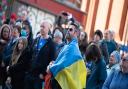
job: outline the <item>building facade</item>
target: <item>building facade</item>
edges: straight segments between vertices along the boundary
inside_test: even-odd
[[[118,42],[122,42],[123,44],[127,42],[128,40],[128,0],[83,0],[83,4],[82,2],[83,8],[81,8],[87,12],[87,14],[84,24],[85,22],[85,31],[90,35],[88,36],[93,37],[93,34],[96,29],[98,29],[102,30],[103,33],[105,31],[103,30],[109,29],[114,31],[115,33],[115,38]]]
[[[84,29],[84,31],[86,31],[90,39],[94,38],[93,37],[93,34],[95,30],[99,29],[103,32],[107,29],[113,30],[115,33],[115,40],[116,40],[123,43],[127,41],[128,39],[128,0],[19,0],[16,2],[22,5],[18,5],[17,3],[17,6],[23,6],[27,8],[30,13],[29,14],[30,19],[31,18],[33,26],[34,24],[34,30],[36,34],[38,28],[39,28],[39,24],[43,18],[48,18],[52,20],[53,22],[54,23],[57,16],[61,11],[64,11],[72,13],[75,18],[80,22]],[[15,7],[14,9],[18,7],[13,6]],[[37,23],[38,25],[36,25]]]

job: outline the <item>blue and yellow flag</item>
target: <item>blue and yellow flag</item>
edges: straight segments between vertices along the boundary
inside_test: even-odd
[[[87,73],[85,64],[83,59],[82,58],[81,54],[79,50],[78,43],[77,39],[73,39],[72,42],[67,45],[65,45],[63,49],[62,49],[53,65],[50,67],[50,71],[53,75],[60,85],[62,89],[85,89],[86,85],[86,77]]]

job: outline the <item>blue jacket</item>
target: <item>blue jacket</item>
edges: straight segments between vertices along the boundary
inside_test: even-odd
[[[100,60],[96,62],[92,69],[91,73],[88,79],[87,78],[87,82],[86,89],[102,89],[102,86],[104,82],[106,79],[107,75],[106,66],[105,62],[103,58],[100,59]]]
[[[127,74],[123,74],[120,70],[113,70],[110,75],[110,77],[109,75],[105,82],[102,89],[128,89],[128,72]]]

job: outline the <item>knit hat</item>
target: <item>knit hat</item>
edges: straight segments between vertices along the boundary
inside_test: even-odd
[[[121,59],[120,53],[118,51],[114,51],[110,54],[113,55],[115,58],[116,62],[118,62],[119,63]]]

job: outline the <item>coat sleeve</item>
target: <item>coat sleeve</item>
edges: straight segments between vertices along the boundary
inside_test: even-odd
[[[98,66],[97,68],[98,72],[97,70],[98,74],[98,81],[97,79],[98,85],[97,83],[96,89],[101,89],[105,81],[107,76],[106,65],[104,61],[103,60],[102,58],[102,60],[103,62],[99,65]]]
[[[112,70],[109,76],[108,76],[103,85],[102,89],[109,89],[110,87],[111,82],[114,76],[114,71],[115,73],[114,69],[113,72]]]

